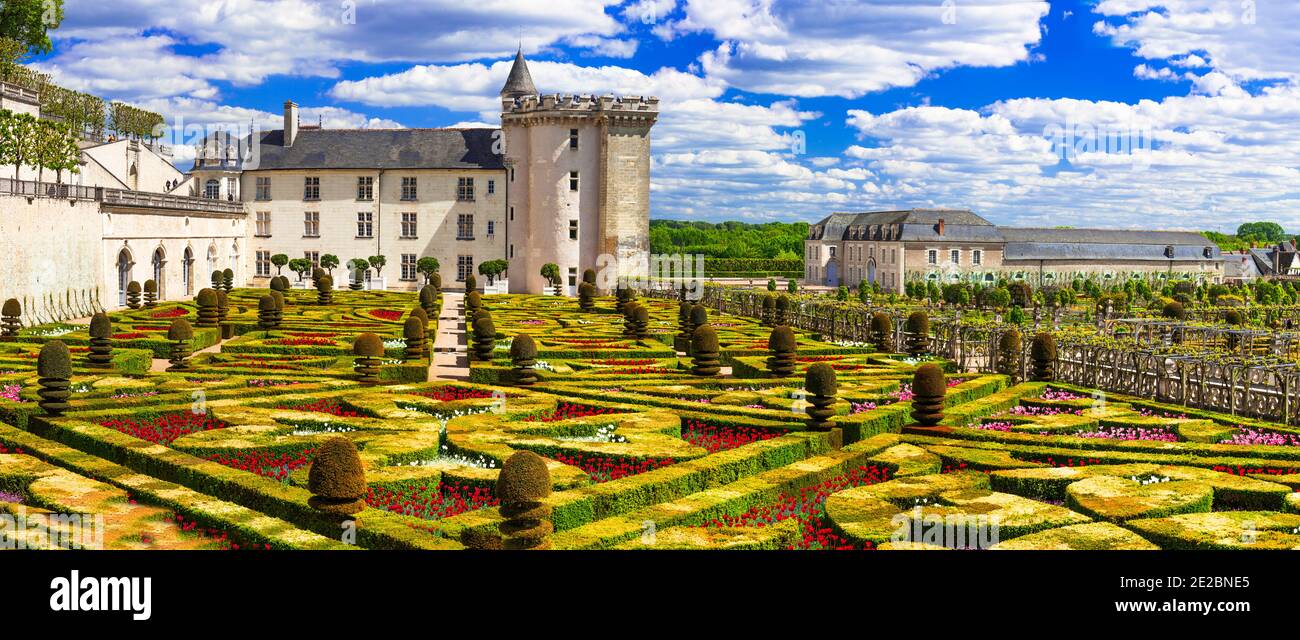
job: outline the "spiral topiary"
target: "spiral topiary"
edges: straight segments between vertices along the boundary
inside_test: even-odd
[[[694,329],[692,336],[692,347],[691,351],[693,360],[692,374],[699,376],[717,376],[721,369],[719,342],[716,332],[709,324],[702,324]]]
[[[1165,318],[1173,320],[1182,320],[1186,318],[1186,313],[1184,305],[1176,300],[1163,305],[1162,314]]]
[[[358,376],[358,380],[365,384],[375,384],[379,382],[380,367],[385,351],[383,340],[377,335],[373,333],[361,333],[355,340],[353,344],[354,366],[354,371]]]
[[[811,431],[830,431],[832,427],[832,418],[837,414],[834,408],[837,392],[837,379],[835,370],[828,363],[815,363],[806,370],[804,388],[807,395],[806,400],[808,404],[805,410],[808,416],[807,424]]]
[[[764,293],[761,299],[761,305],[760,324],[764,326],[771,326],[774,324],[776,296],[771,293]]]
[[[590,312],[594,311],[596,307],[595,300],[597,290],[594,284],[590,282],[583,281],[578,287],[579,301],[579,307],[584,312]]]
[[[68,348],[62,341],[52,340],[44,344],[39,352],[37,361],[39,406],[50,416],[60,416],[69,409],[68,400],[71,394],[69,389],[72,372],[71,358]]]
[[[2,308],[0,308],[0,337],[10,340],[15,339],[21,326],[20,318],[22,310],[22,306],[17,299],[11,298],[5,301]]]
[[[403,326],[403,336],[405,343],[403,358],[407,361],[418,361],[424,357],[424,349],[426,341],[424,321],[419,316],[409,315]]]
[[[283,293],[277,290],[271,290],[268,295],[274,300],[276,305],[275,310],[275,319],[277,325],[283,321],[283,311],[287,303]]]
[[[796,362],[797,340],[793,330],[788,326],[783,325],[775,327],[771,332],[768,341],[770,355],[766,362],[769,373],[775,377],[788,377],[794,374],[796,369]]]
[[[511,340],[510,355],[513,367],[515,383],[524,386],[530,386],[539,380],[535,369],[537,350],[536,344],[532,337],[527,334],[518,334]]]
[[[432,336],[429,330],[429,316],[422,307],[417,305],[410,310],[409,316],[419,318],[422,324],[424,335],[424,340],[421,347],[423,358],[431,360],[432,348]]]
[[[210,277],[211,284],[213,289],[221,289],[223,282],[223,274],[221,270],[213,270]]]
[[[634,300],[634,295],[631,289],[627,287],[624,283],[619,283],[616,289],[615,294],[616,299],[615,304],[615,311],[621,315],[626,315],[625,306]]]
[[[130,281],[127,286],[126,297],[127,306],[131,309],[137,309],[141,308],[141,298],[142,288],[139,282],[135,281]]]
[[[466,292],[472,291],[476,291],[478,289],[476,276],[472,274],[467,274],[464,283],[465,288]]]
[[[364,497],[368,489],[365,479],[364,470],[356,445],[348,438],[337,436],[328,439],[319,447],[308,473],[308,489],[313,495],[308,501],[309,506],[322,512],[339,515],[348,515],[360,512],[365,508]]]
[[[220,329],[220,339],[228,339],[234,337],[234,325],[227,323],[230,308],[229,299],[225,291],[218,289],[216,291],[217,302],[218,322]]]
[[[631,316],[632,323],[633,337],[639,341],[647,340],[649,335],[648,331],[650,318],[648,308],[639,304],[633,310]]]
[[[210,288],[205,288],[200,290],[196,296],[195,301],[198,308],[198,315],[197,326],[202,327],[217,327],[219,323],[218,297],[216,291]]]
[[[234,281],[234,271],[230,268],[225,268],[222,273],[222,289],[227,293],[232,290]]]
[[[674,336],[674,350],[680,352],[688,352],[690,347],[690,342],[692,330],[690,320],[691,310],[693,306],[691,302],[683,301],[679,303],[678,318],[678,334]]]
[[[927,427],[938,425],[943,418],[943,409],[946,392],[946,377],[942,368],[932,362],[920,366],[914,373],[912,385],[913,397],[913,409],[910,415],[917,424]]]
[[[431,314],[435,312],[437,308],[437,302],[438,290],[431,285],[424,285],[419,292],[419,304],[426,314]]]
[[[277,327],[279,323],[276,317],[276,303],[274,298],[270,295],[264,295],[259,298],[258,309],[258,327],[264,331],[268,331]]]
[[[597,274],[595,270],[590,268],[588,268],[583,271],[581,282],[589,283],[590,284],[595,285],[597,281]]]
[[[172,321],[167,334],[168,339],[172,344],[169,360],[171,364],[167,371],[188,371],[192,369],[188,359],[192,353],[190,342],[193,336],[193,330],[188,321],[179,318]]]
[[[922,311],[917,311],[910,314],[906,322],[906,340],[907,352],[913,356],[921,356],[929,352],[929,330],[930,326],[928,314]]]
[[[102,312],[93,315],[89,326],[90,346],[87,367],[102,369],[112,367],[112,345],[111,341],[112,325],[109,316]]]
[[[886,352],[893,352],[894,348],[893,341],[894,327],[892,317],[883,312],[877,312],[872,315],[870,323],[870,331],[872,341],[877,351]]]
[[[439,273],[435,272],[430,278],[430,285],[434,288],[435,292],[440,292],[443,287],[442,277]]]
[[[478,361],[491,361],[495,347],[496,331],[494,323],[489,312],[483,309],[475,320],[473,328],[473,354]]]
[[[791,301],[788,295],[784,294],[780,294],[776,298],[774,305],[774,310],[772,323],[776,325],[781,325],[788,324],[789,320],[789,314]]]
[[[1022,344],[1022,336],[1017,329],[1011,328],[1000,335],[998,341],[997,372],[1011,377],[1013,381],[1018,380],[1020,376],[1020,360],[1023,349]]]
[[[158,287],[156,281],[149,279],[143,284],[143,299],[145,308],[153,308],[157,306],[158,294]]]
[[[631,339],[635,339],[635,329],[633,317],[635,310],[639,306],[639,303],[633,302],[624,306],[622,335],[626,338]]]
[[[477,312],[483,308],[481,295],[477,290],[472,290],[464,296],[464,313],[466,318],[474,318]]]
[[[1057,357],[1056,344],[1053,335],[1046,333],[1038,333],[1033,339],[1031,346],[1031,353],[1032,369],[1031,380],[1039,382],[1051,382],[1055,380],[1055,364]]]
[[[514,550],[542,550],[551,548],[549,537],[553,530],[551,521],[552,507],[543,501],[551,494],[551,477],[544,458],[530,451],[517,451],[506,460],[498,477],[495,494],[501,505],[499,512],[505,520],[498,526],[504,538],[503,542],[504,548]]]
[[[333,294],[334,284],[331,276],[325,274],[316,280],[317,300],[317,304],[323,306],[331,305],[333,302]]]

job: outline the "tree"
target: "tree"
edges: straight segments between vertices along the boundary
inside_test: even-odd
[[[561,294],[560,289],[560,269],[558,265],[554,263],[545,263],[540,270],[540,275],[548,281],[551,285],[555,287],[555,292],[557,296]]]
[[[271,262],[277,269],[277,275],[282,275],[282,268],[290,262],[289,257],[285,254],[276,254],[270,257]]]
[[[330,254],[325,254],[319,257],[319,263],[321,268],[325,269],[332,278],[332,269],[340,266],[340,260],[336,255]]]
[[[496,259],[483,262],[479,264],[478,269],[479,274],[487,277],[489,286],[493,285],[496,278],[506,271],[509,263],[503,259]]]
[[[17,113],[6,110],[0,112],[0,159],[5,165],[14,165],[14,180],[20,179],[19,172],[23,164],[30,163],[36,152],[39,122],[35,117],[25,113]]]
[[[428,256],[418,258],[416,265],[416,270],[425,276],[426,284],[430,284],[434,275],[439,271],[440,265],[438,259]]]
[[[1267,243],[1276,243],[1287,239],[1287,234],[1278,223],[1261,221],[1244,223],[1237,228],[1237,235],[1242,239],[1250,242]]]
[[[386,257],[382,255],[375,255],[368,258],[369,266],[374,268],[377,275],[381,274],[383,268],[386,264]]]
[[[24,53],[43,54],[50,53],[54,47],[47,32],[58,27],[63,19],[63,0],[5,0],[0,6],[0,36],[13,40],[22,45]]]
[[[297,258],[288,261],[288,266],[293,273],[297,274],[299,280],[302,280],[308,272],[312,271],[312,266],[311,261],[305,258]]]

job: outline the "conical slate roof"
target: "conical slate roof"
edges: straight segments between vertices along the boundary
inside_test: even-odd
[[[515,98],[538,94],[536,90],[521,49],[517,53],[507,80],[500,93],[503,98]]]

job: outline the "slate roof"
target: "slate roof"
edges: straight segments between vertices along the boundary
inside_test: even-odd
[[[987,242],[1000,243],[1002,239],[996,226],[968,210],[928,209],[912,209],[910,210],[852,213],[846,212],[834,213],[814,225],[822,230],[818,239],[833,240],[850,240],[852,227],[863,227],[899,225],[899,234],[896,240],[909,241],[941,240],[955,242]],[[944,220],[945,227],[943,236],[938,235],[937,225],[940,219]]]
[[[517,53],[507,80],[500,93],[502,97],[516,98],[524,96],[536,95],[537,92],[521,50],[521,48]]]
[[[1213,242],[1194,232],[1109,229],[1097,229],[1013,228],[1005,227],[1000,229],[1006,240],[1003,257],[1005,261],[1024,260],[1099,260],[1195,262],[1220,259],[1222,253]],[[1167,253],[1169,247],[1173,247],[1172,257]]]
[[[333,129],[301,128],[291,147],[283,146],[283,130],[274,130],[261,134],[257,169],[504,169],[503,157],[493,151],[495,129]]]

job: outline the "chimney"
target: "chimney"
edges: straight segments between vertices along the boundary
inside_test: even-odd
[[[939,217],[937,225],[937,234],[941,236],[944,235],[945,225],[945,220]]]
[[[299,127],[299,120],[298,105],[292,101],[286,101],[284,104],[284,116],[283,135],[284,139],[283,146],[288,147],[292,146],[298,133]]]

